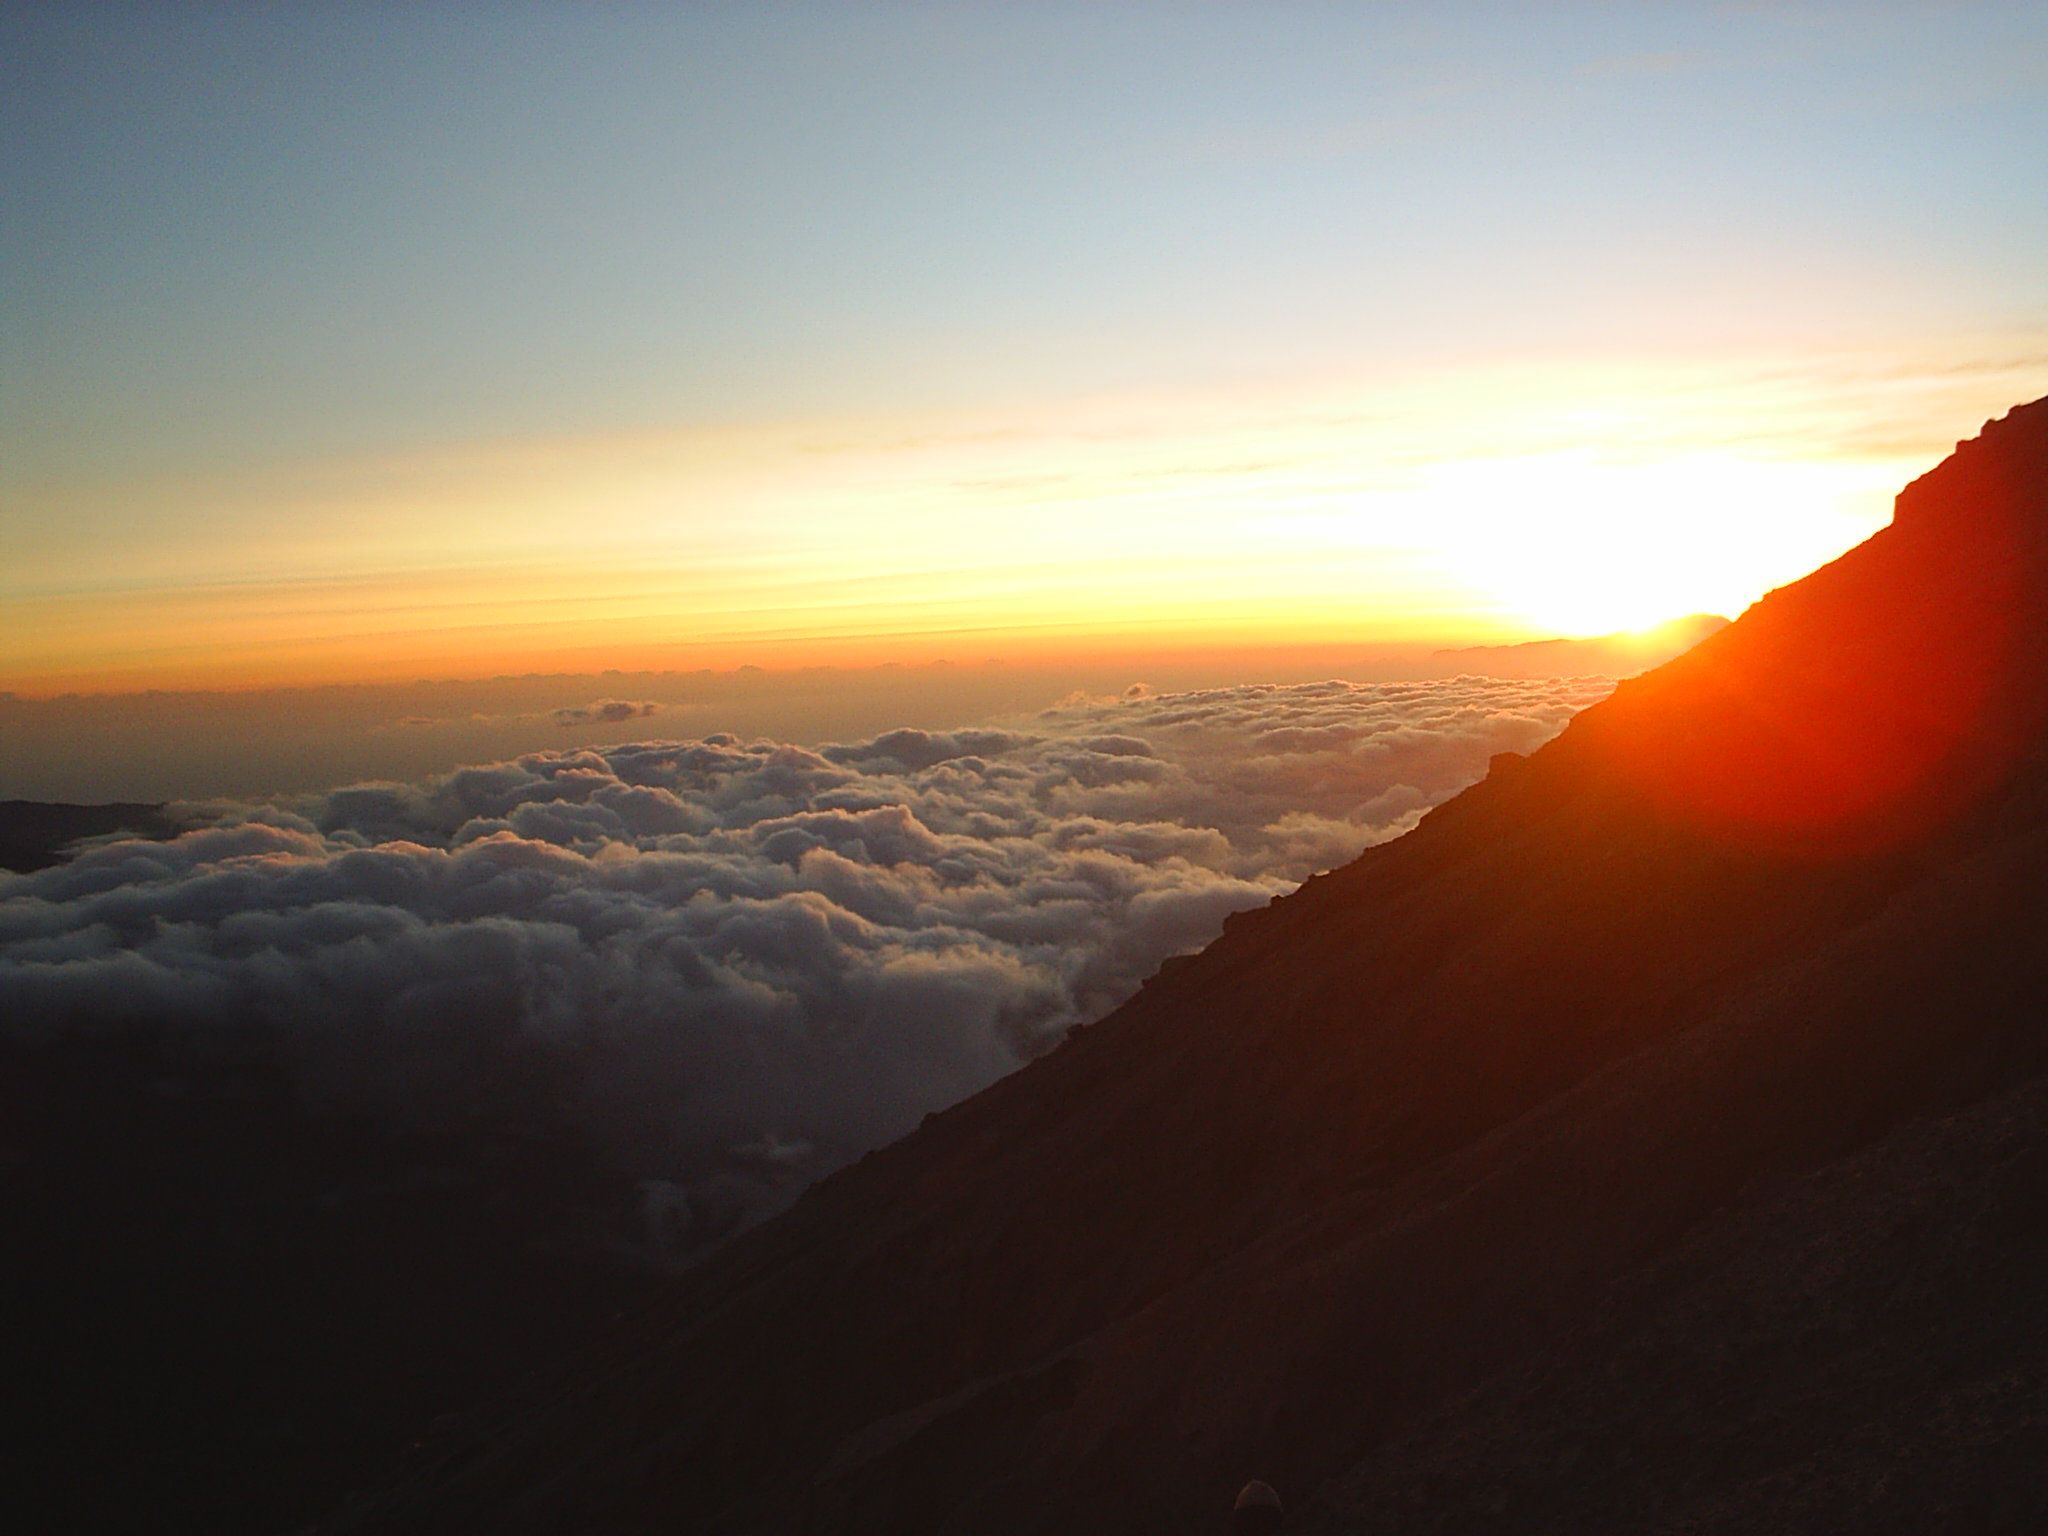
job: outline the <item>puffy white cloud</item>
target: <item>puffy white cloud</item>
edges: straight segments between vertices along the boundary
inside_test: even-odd
[[[1225,919],[1393,834],[1483,772],[1492,753],[1530,750],[1609,687],[1601,680],[1518,682],[1463,678],[1442,682],[1273,686],[1068,700],[1020,728],[893,732],[816,748],[723,735],[532,755],[412,783],[371,783],[271,802],[180,806],[190,830],[167,842],[122,841],[90,848],[65,865],[0,882],[0,988],[8,1029],[20,1034],[118,1026],[156,1030],[169,1060],[199,1059],[218,1033],[257,1034],[289,1068],[308,1102],[428,1124],[454,1116],[577,1130],[644,1188],[649,1231],[687,1251],[990,1081],[1126,997],[1163,959],[1206,943]]]

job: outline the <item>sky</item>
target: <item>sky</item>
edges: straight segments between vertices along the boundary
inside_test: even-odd
[[[17,694],[270,687],[564,671],[1098,657],[1121,648],[1472,643],[1626,629],[1694,611],[1732,612],[1880,527],[1895,491],[1988,417],[2048,389],[2048,10],[2038,5],[1268,5],[5,6],[0,26],[0,688]]]

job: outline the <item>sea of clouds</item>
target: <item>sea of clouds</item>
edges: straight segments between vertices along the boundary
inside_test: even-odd
[[[1229,912],[1258,905],[1392,835],[1484,772],[1492,753],[1531,750],[1612,686],[1603,680],[1508,681],[1470,678],[1384,684],[1326,683],[1071,699],[1022,725],[941,733],[910,729],[818,748],[721,736],[540,753],[409,783],[364,783],[313,796],[175,807],[190,830],[171,840],[100,843],[53,869],[0,879],[0,1010],[18,1042],[82,1031],[147,1031],[171,1092],[253,1036],[285,1067],[306,1110],[383,1116],[400,1125],[485,1122],[573,1131],[638,1188],[647,1241],[684,1254],[785,1201],[804,1184],[997,1078],[1127,997],[1162,960],[1211,940]]]

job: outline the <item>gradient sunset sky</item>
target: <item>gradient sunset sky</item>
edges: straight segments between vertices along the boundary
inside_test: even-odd
[[[1093,651],[1122,644],[1478,641],[1625,628],[1696,610],[1734,611],[1880,526],[1896,488],[1988,417],[2048,384],[2048,6],[1360,6],[1266,5],[6,6],[0,26],[0,688],[23,693],[490,674],[548,667],[775,664]]]

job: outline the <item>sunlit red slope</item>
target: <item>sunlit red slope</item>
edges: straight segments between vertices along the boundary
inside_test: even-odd
[[[1566,759],[1597,752],[1611,774],[1631,779],[1671,817],[1737,840],[1838,851],[1847,843],[1899,838],[1954,812],[2004,776],[2038,738],[2047,690],[2039,622],[2048,534],[2040,511],[2048,480],[2048,424],[2040,403],[2013,412],[1902,492],[1891,527],[1795,586],[1770,594],[1733,626],[1672,664],[1624,687],[1614,703],[1581,721]]]
[[[340,1523],[358,1530],[1178,1531],[1211,1528],[1237,1482],[1266,1476],[1333,1530],[1770,1531],[1786,1510],[1825,1506],[1833,1529],[2023,1529],[2048,1509],[2030,1469],[2048,1449],[2048,1332],[2030,1296],[2042,1254],[2048,1145],[2038,1114],[2048,980],[2042,599],[2048,595],[2048,401],[2017,410],[1901,496],[1897,525],[1591,711],[1529,760],[1511,759],[1412,833],[1250,916],[1058,1051],[842,1174],[678,1283],[659,1315],[625,1321],[611,1352],[444,1432]],[[1989,1516],[1971,1525],[1956,1500],[1988,1489]]]

